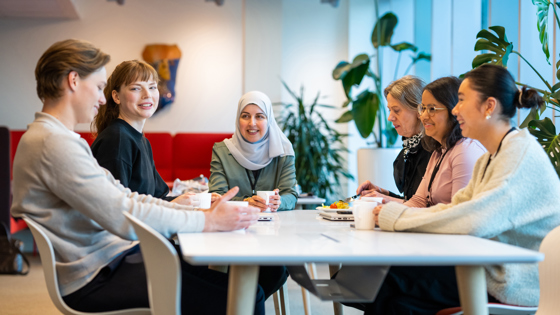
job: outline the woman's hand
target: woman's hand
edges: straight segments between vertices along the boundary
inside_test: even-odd
[[[209,211],[204,212],[205,218],[205,223],[203,232],[226,231],[236,230],[249,227],[251,225],[257,223],[259,210],[254,207],[244,207],[225,203],[236,195],[239,190],[238,187],[234,187],[225,194],[213,204]]]
[[[263,198],[256,195],[253,196],[248,198],[246,198],[243,200],[249,202],[249,205],[260,209],[261,212],[263,212],[267,210],[268,208],[268,206]]]
[[[171,201],[170,202],[179,204],[184,205],[197,206],[201,203],[195,193],[187,192],[177,197]]]
[[[378,226],[379,226],[379,213],[380,213],[383,206],[384,205],[380,205],[376,207],[373,210],[375,225]]]
[[[275,195],[269,196],[269,201],[267,206],[266,202],[267,201],[263,198],[259,196],[255,195],[251,197],[243,199],[245,200],[243,201],[248,201],[250,205],[258,208],[263,212],[269,209],[273,212],[277,212],[278,209],[281,203],[281,198],[279,195],[279,189],[274,189]]]
[[[389,191],[386,190],[381,188],[380,187],[373,184],[368,180],[367,180],[359,186],[357,190],[356,189],[356,194],[360,195],[364,197],[371,197],[374,195],[367,195],[374,192],[378,192],[383,194],[385,195],[389,195]]]
[[[268,205],[272,213],[273,212],[277,212],[281,204],[281,197],[279,194],[279,189],[274,189],[275,195],[269,197],[269,205]]]
[[[216,193],[211,193],[211,204],[212,204],[216,201],[220,199],[222,196],[220,194]]]
[[[390,202],[394,202],[403,203],[404,201],[405,200],[389,196],[386,195],[376,191],[371,191],[367,193],[362,195],[361,197],[378,197],[383,198],[382,202],[385,203]]]

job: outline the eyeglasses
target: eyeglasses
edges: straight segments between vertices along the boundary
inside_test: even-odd
[[[435,115],[437,111],[442,110],[446,110],[446,108],[438,108],[434,105],[427,105],[419,104],[417,108],[419,115],[422,115],[426,110],[429,116],[431,116]]]

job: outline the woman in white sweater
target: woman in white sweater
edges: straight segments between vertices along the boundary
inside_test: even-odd
[[[544,102],[535,90],[525,88],[518,90],[510,73],[503,67],[492,65],[484,65],[467,73],[459,91],[459,101],[453,112],[461,125],[463,135],[479,141],[488,151],[476,162],[472,178],[465,188],[455,193],[450,204],[440,204],[427,208],[412,208],[392,202],[374,209],[376,223],[385,231],[399,231],[472,235],[538,251],[541,242],[548,232],[560,224],[560,204],[558,200],[560,181],[549,159],[539,144],[526,129],[520,130],[511,127],[510,121],[518,108],[536,108]],[[367,314],[434,314],[440,309],[460,305],[453,267],[391,267],[374,303],[362,305]],[[539,298],[538,264],[506,264],[485,267],[489,301],[526,306],[538,306]]]
[[[238,189],[234,188],[213,204],[209,211],[185,211],[191,208],[133,192],[119,183],[108,171],[99,166],[85,140],[73,131],[78,123],[90,123],[100,107],[106,103],[103,90],[107,82],[105,66],[110,57],[86,41],[66,40],[54,44],[42,55],[36,67],[37,93],[43,103],[43,107],[20,141],[14,162],[12,215],[17,216],[25,214],[45,228],[55,251],[59,287],[64,300],[71,307],[82,312],[100,312],[149,306],[147,282],[143,261],[134,230],[121,212],[126,211],[137,217],[165,236],[170,237],[179,232],[208,232],[224,230],[228,231],[244,228],[256,222],[259,210],[253,207],[232,206],[224,203],[237,193]],[[226,309],[228,275],[205,268],[198,268],[182,262],[182,284],[181,297],[182,311],[194,314],[224,314]],[[255,313],[264,314],[264,296],[259,286]]]

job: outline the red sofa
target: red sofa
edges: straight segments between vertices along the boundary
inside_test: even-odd
[[[231,138],[232,133],[178,133],[173,136],[169,133],[145,133],[146,138],[150,141],[152,148],[153,156],[156,168],[161,176],[166,182],[171,183],[177,178],[184,180],[195,178],[202,174],[208,178],[210,175],[210,164],[213,144],[222,141],[226,138]],[[11,145],[10,160],[12,166],[17,146],[22,136],[25,131],[17,130],[10,130]],[[26,227],[23,220],[15,221],[12,217],[11,228],[12,234]],[[91,145],[95,139],[90,132],[77,132]]]

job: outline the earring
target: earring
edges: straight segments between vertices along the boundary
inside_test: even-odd
[[[487,114],[485,118],[487,119],[487,120],[491,118],[491,115],[489,114]]]

